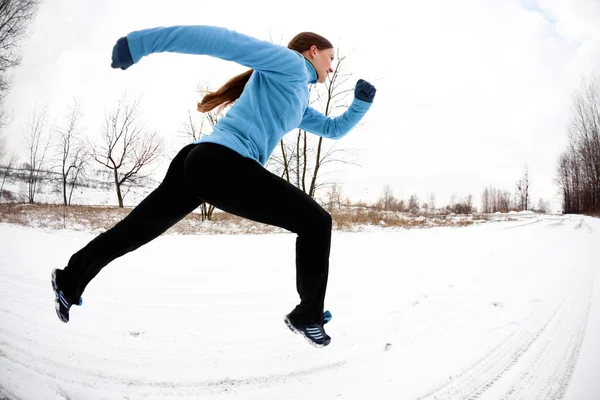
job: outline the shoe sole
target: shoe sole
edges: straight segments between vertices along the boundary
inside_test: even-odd
[[[70,320],[64,318],[61,313],[60,310],[59,290],[56,284],[56,273],[57,269],[53,269],[51,275],[51,280],[52,286],[55,296],[55,310],[58,317],[62,322],[66,323]]]
[[[326,347],[330,343],[319,344],[313,341],[302,331],[297,329],[293,326],[289,320],[290,319],[286,316],[284,320],[285,323],[290,330],[296,334],[298,334],[305,338],[313,347],[320,348]]]

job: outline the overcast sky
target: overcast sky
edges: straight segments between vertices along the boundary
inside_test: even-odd
[[[113,107],[126,90],[131,96],[141,96],[144,124],[164,136],[173,152],[185,142],[178,132],[189,110],[195,110],[198,82],[207,81],[216,87],[246,67],[206,56],[154,54],[126,71],[110,69],[111,49],[118,38],[132,31],[159,26],[198,24],[222,26],[266,40],[287,42],[299,31],[313,31],[324,35],[349,56],[348,69],[354,81],[362,77],[376,85],[378,96],[362,124],[339,142],[339,146],[360,149],[356,159],[362,166],[337,168],[336,178],[353,199],[375,200],[386,184],[391,185],[397,197],[407,198],[413,193],[425,201],[434,192],[438,206],[446,203],[453,192],[459,198],[472,193],[478,205],[483,189],[489,185],[512,191],[526,164],[529,168],[533,200],[551,200],[554,211],[561,205],[553,179],[559,154],[565,149],[572,96],[584,77],[600,73],[600,4],[599,0],[488,0],[364,2],[306,0],[294,3],[268,0],[218,2],[188,1],[120,1],[43,0],[23,49],[22,65],[14,71],[13,87],[5,102],[14,120],[5,130],[11,147],[26,157],[21,132],[33,108],[48,102],[51,116],[58,121],[74,97],[79,98],[85,117],[84,124],[93,138],[98,135],[105,111]]]

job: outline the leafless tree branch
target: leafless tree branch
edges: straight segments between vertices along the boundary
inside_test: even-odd
[[[47,127],[48,110],[48,106],[46,105],[40,109],[35,108],[30,116],[28,124],[24,133],[24,140],[28,153],[29,160],[27,164],[28,176],[28,199],[29,203],[33,204],[35,200],[35,194],[37,193],[40,176],[46,160],[46,153],[51,141],[51,136]]]
[[[113,174],[119,207],[124,207],[123,200],[126,194],[123,190],[125,186],[138,183],[142,179],[146,177],[142,174],[142,170],[155,162],[162,154],[164,142],[156,132],[148,132],[144,130],[138,115],[140,104],[140,98],[129,101],[125,95],[118,103],[117,107],[105,116],[105,123],[102,133],[102,143],[94,148],[92,152],[92,158],[104,167],[111,170]]]

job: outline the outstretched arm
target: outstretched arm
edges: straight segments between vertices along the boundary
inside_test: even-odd
[[[132,63],[137,63],[140,59],[153,53],[164,52],[172,52],[188,54],[207,55],[238,63],[255,70],[297,77],[299,68],[304,68],[302,57],[297,53],[285,47],[251,37],[222,27],[206,26],[182,26],[160,27],[131,32],[126,37]]]
[[[355,90],[355,98],[348,110],[338,117],[332,118],[324,115],[311,107],[307,107],[302,120],[299,126],[302,129],[322,137],[334,139],[338,139],[344,136],[356,126],[369,109],[374,98],[376,90],[371,84],[361,79],[357,83]]]

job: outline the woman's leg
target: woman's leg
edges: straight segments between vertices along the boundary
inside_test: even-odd
[[[122,220],[109,230],[99,235],[71,257],[66,268],[57,273],[58,286],[72,303],[76,303],[87,285],[100,271],[106,265],[115,259],[149,242],[163,233],[200,205],[202,201],[187,191],[183,182],[184,169],[184,160],[194,145],[188,145],[182,149],[172,161],[163,182]]]
[[[301,302],[289,316],[295,322],[301,324],[322,323],[324,298],[327,284],[332,224],[331,216],[309,196],[283,179],[271,173],[256,162],[220,145],[208,143],[201,143],[188,154],[185,163],[185,180],[189,191],[199,198],[226,212],[259,222],[280,227],[298,234],[296,245],[296,258],[297,288]]]

